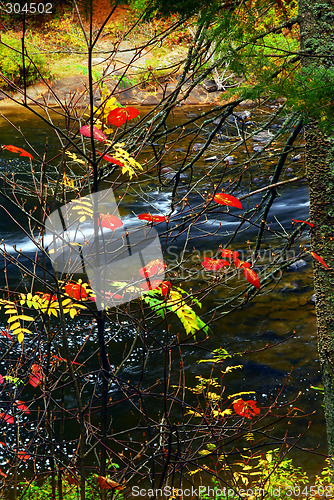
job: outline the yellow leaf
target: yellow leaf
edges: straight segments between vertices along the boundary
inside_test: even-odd
[[[11,330],[15,330],[16,328],[21,327],[21,325],[19,321],[16,322],[11,325]]]
[[[70,317],[73,319],[77,314],[77,310],[75,308],[71,308],[69,312],[70,313]]]
[[[17,310],[15,309],[8,309],[3,313],[8,314],[17,314]]]
[[[26,333],[30,334],[33,333],[29,330],[25,328],[20,328],[16,329],[14,332],[13,330],[13,334],[18,335],[21,333]]]
[[[9,323],[11,323],[18,320],[20,318],[18,317],[20,316],[16,315],[11,317],[6,321]]]
[[[36,319],[30,316],[24,315],[20,315],[19,314],[18,319],[25,321],[33,321]]]
[[[18,342],[21,344],[23,342],[24,338],[24,334],[22,332],[18,334]]]

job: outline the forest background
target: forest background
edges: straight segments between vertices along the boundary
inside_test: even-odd
[[[1,39],[2,117],[16,141],[2,140],[1,207],[5,220],[15,226],[19,244],[23,235],[33,246],[33,252],[3,241],[1,390],[2,394],[2,498],[132,498],[135,485],[154,498],[156,489],[173,486],[180,498],[185,488],[211,485],[215,493],[203,493],[202,498],[264,498],[274,488],[280,488],[280,498],[332,498],[331,463],[324,460],[332,455],[334,443],[333,330],[333,155],[332,151],[333,87],[333,6],[331,2],[229,2],[156,2],[137,2],[132,6],[68,2],[50,5],[21,3],[1,3]],[[293,331],[243,352],[226,350],[225,330],[234,331],[241,310],[249,317],[256,301],[270,302],[280,286],[294,297],[297,292],[288,286],[290,273],[313,259],[320,364],[324,385],[312,390],[324,393],[328,451],[303,444],[314,408],[299,408],[297,396],[285,397],[288,380],[273,394],[259,402],[261,388],[252,388],[252,371],[249,378],[235,376],[250,353],[273,351],[292,341]],[[64,205],[75,207],[78,225],[93,221],[124,247],[121,232],[132,225],[158,231],[164,258],[145,262],[130,282],[111,282],[108,298],[112,305],[99,310],[96,291],[83,270],[53,268],[44,235],[48,216]],[[289,227],[272,215],[276,200],[290,184],[296,186],[295,196],[307,180],[310,194],[310,218],[301,220],[291,213]],[[91,194],[113,190],[118,209],[93,215]],[[316,474],[306,474],[290,456],[297,448],[312,463],[318,457]],[[37,143],[19,122],[22,116],[37,127],[36,116],[48,133]],[[200,109],[190,109],[178,119],[182,107],[200,102]],[[140,298],[129,300],[139,290]],[[13,155],[20,156],[13,166]]]

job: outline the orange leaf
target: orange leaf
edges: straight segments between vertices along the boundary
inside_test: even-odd
[[[244,275],[248,282],[253,285],[258,289],[262,288],[261,287],[258,275],[253,270],[246,267],[243,267],[244,271]]]
[[[250,419],[254,416],[260,413],[260,409],[256,406],[257,402],[253,400],[244,401],[243,399],[238,399],[233,402],[233,406],[234,410],[238,415],[243,416]]]
[[[330,268],[320,256],[314,252],[309,252],[315,259],[319,261],[322,265],[328,269],[330,269]]]
[[[147,278],[156,276],[160,274],[163,274],[165,267],[165,266],[164,262],[160,259],[156,259],[151,261],[146,265],[146,266],[140,269],[139,268],[139,273],[142,277]]]
[[[14,153],[20,153],[20,156],[28,157],[32,159],[33,159],[33,156],[22,148],[11,145],[2,145],[2,148],[6,149]]]
[[[126,107],[124,108],[116,108],[110,112],[107,118],[107,120],[110,124],[115,126],[118,127],[130,120],[137,117],[139,114],[139,110],[133,107]]]
[[[219,204],[230,206],[242,209],[242,205],[240,201],[235,197],[234,196],[223,193],[217,193],[214,197],[214,201]]]
[[[98,476],[98,480],[100,488],[104,490],[110,489],[117,490],[121,490],[125,488],[125,486],[110,479],[106,477],[100,476]]]
[[[143,220],[145,220],[151,222],[163,222],[166,220],[165,216],[153,215],[149,213],[143,213],[139,215],[138,214],[138,219]]]

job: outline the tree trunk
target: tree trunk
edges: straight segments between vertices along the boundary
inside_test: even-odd
[[[312,230],[311,245],[312,250],[323,258],[331,269],[327,269],[317,261],[314,262],[314,285],[315,283],[318,344],[324,390],[324,398],[329,456],[334,457],[334,236],[333,232],[334,226],[334,134],[328,135],[321,131],[314,120],[306,124],[305,140],[307,169],[307,177],[309,186],[310,208],[310,218],[314,226]],[[333,58],[334,34],[334,11],[333,2],[329,0],[299,0],[299,20],[300,26],[302,59],[304,66],[316,63],[318,67],[330,68],[334,66]]]

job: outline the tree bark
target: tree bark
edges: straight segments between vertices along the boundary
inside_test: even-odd
[[[318,345],[324,390],[324,399],[328,446],[328,453],[331,458],[333,467],[334,445],[334,236],[333,232],[334,226],[334,134],[326,134],[319,129],[317,122],[311,119],[305,125],[305,137],[307,176],[309,186],[310,208],[310,218],[314,226],[312,230],[311,243],[312,251],[321,256],[330,268],[326,268],[318,262],[314,260],[314,281],[316,297],[316,305],[318,340]],[[333,54],[334,42],[334,9],[332,0],[299,0],[299,18],[301,42],[302,60],[304,66],[315,64],[324,68],[333,68],[334,64]]]

